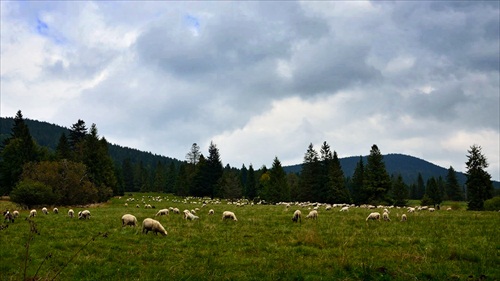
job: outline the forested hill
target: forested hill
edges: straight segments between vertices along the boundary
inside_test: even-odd
[[[384,156],[384,161],[389,175],[394,175],[401,174],[406,184],[415,183],[420,172],[425,182],[431,177],[436,178],[440,176],[445,179],[448,167],[444,168],[436,165],[429,162],[412,156],[399,154],[389,154]],[[138,150],[132,148],[124,147],[114,144],[110,144],[109,151],[111,156],[116,163],[121,164],[123,160],[128,158],[134,163],[142,163],[146,166],[155,167],[158,162],[169,164],[173,162],[177,165],[181,164],[181,160]],[[49,148],[54,151],[61,135],[64,131],[69,136],[69,129],[61,126],[40,121],[25,119],[24,121],[28,126],[31,134],[38,144]],[[351,177],[361,156],[353,156],[339,159],[346,177]],[[0,117],[0,141],[10,136],[13,122],[13,118],[8,118]],[[301,171],[301,164],[283,167],[286,173],[296,173]],[[462,186],[465,183],[466,177],[463,173],[457,171],[457,179]],[[500,189],[500,182],[494,181],[493,183],[495,188]],[[363,162],[366,166],[367,160],[367,156],[363,156]],[[452,167],[456,170],[460,167]]]
[[[165,164],[169,164],[173,161],[178,166],[181,162],[180,160],[147,152],[137,150],[137,149],[125,147],[115,144],[109,144],[109,153],[112,158],[117,164],[121,164],[123,160],[129,158],[132,163],[141,163],[145,166],[155,167],[159,161]],[[56,147],[63,132],[69,137],[69,129],[64,127],[46,122],[27,119],[23,119],[30,131],[30,133],[38,145],[47,147],[53,151]],[[0,140],[3,144],[3,140],[10,136],[14,118],[10,118],[0,117]]]
[[[429,162],[412,156],[400,154],[386,154],[383,159],[389,175],[396,175],[401,174],[405,183],[409,184],[416,183],[419,172],[421,175],[425,182],[432,177],[436,178],[441,177],[445,179],[448,172],[448,167],[444,168]],[[351,156],[353,157],[339,158],[345,177],[352,177],[357,164],[359,161],[361,156]],[[296,173],[301,171],[301,164],[283,167],[286,173]],[[456,172],[458,181],[462,187],[465,183],[466,179],[466,174],[457,171],[457,167],[453,167]],[[500,182],[493,181],[493,184],[496,189],[500,189]],[[367,156],[363,156],[363,164],[367,165]]]

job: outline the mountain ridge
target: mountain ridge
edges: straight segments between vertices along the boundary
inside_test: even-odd
[[[449,168],[444,168],[423,159],[418,158],[414,156],[396,153],[383,154],[383,158],[387,171],[389,175],[396,175],[401,174],[405,183],[409,184],[416,183],[419,172],[425,181],[431,177],[441,177],[445,179]],[[43,121],[24,119],[29,129],[32,136],[39,145],[47,147],[54,151],[62,133],[69,135],[69,129],[65,127]],[[116,163],[120,163],[126,158],[130,158],[134,162],[142,162],[147,165],[155,166],[160,161],[167,163],[173,162],[177,164],[184,162],[178,159],[139,150],[110,143],[109,152],[111,156]],[[362,157],[364,165],[367,163],[367,156],[350,156],[349,157],[339,158],[340,163],[346,177],[351,177],[360,158]],[[0,117],[0,141],[2,141],[10,136],[13,122],[13,118],[7,117]],[[299,173],[303,164],[296,164],[294,165],[282,166],[286,173]],[[458,181],[461,186],[465,185],[466,175],[462,172],[456,171]],[[495,189],[500,189],[500,182],[496,181],[492,181]]]

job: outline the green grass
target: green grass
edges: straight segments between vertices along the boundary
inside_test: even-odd
[[[293,223],[290,218],[297,207],[271,206],[260,205],[240,207],[224,204],[207,206],[202,209],[201,204],[181,203],[171,196],[161,202],[152,202],[156,209],[135,208],[135,202],[124,207],[126,196],[121,199],[115,198],[103,205],[88,208],[92,215],[90,220],[69,219],[66,214],[69,208],[60,206],[60,214],[39,215],[33,219],[39,232],[30,242],[29,257],[26,277],[35,277],[41,280],[51,280],[59,272],[56,280],[478,280],[485,276],[489,280],[500,280],[500,212],[470,212],[459,206],[454,211],[421,212],[408,215],[408,222],[400,222],[397,216],[405,210],[391,209],[391,222],[364,221],[370,210],[351,208],[347,214],[334,209],[328,212],[320,208],[318,221],[303,219],[301,223]],[[0,280],[23,280],[26,247],[31,227],[26,219],[29,210],[21,210],[21,218],[0,232],[1,245]],[[141,227],[121,227],[120,217],[127,212],[136,215],[140,224],[145,217],[153,217],[158,209],[172,207],[182,210],[200,208],[198,221],[185,221],[180,214],[158,217],[168,232],[168,236],[141,233]],[[239,221],[221,221],[221,213],[226,210],[234,211]],[[0,201],[0,209],[15,210],[15,205],[7,201]],[[215,216],[207,215],[210,208],[215,210]],[[304,218],[309,210],[301,208]],[[73,207],[76,213],[84,208]],[[140,200],[144,194],[134,194]]]

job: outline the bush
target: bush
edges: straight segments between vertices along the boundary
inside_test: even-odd
[[[34,206],[39,205],[50,205],[54,199],[54,195],[51,187],[43,183],[36,181],[25,180],[19,182],[11,192],[10,195],[11,201],[26,207],[30,209]]]
[[[498,196],[493,198],[492,198],[485,201],[484,204],[484,209],[487,211],[499,211],[500,209],[500,196]]]

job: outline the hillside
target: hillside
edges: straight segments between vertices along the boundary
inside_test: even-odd
[[[410,184],[416,182],[419,173],[423,176],[424,182],[431,177],[446,177],[448,167],[444,168],[424,160],[412,156],[400,154],[388,154],[384,156],[384,161],[389,175],[394,175],[401,174],[406,184]],[[138,150],[114,144],[110,144],[109,151],[111,156],[116,163],[120,164],[125,158],[130,158],[132,162],[137,163],[141,162],[145,165],[153,167],[159,162],[169,164],[173,162],[177,165],[181,163],[181,160]],[[69,129],[61,126],[40,121],[25,119],[31,134],[38,144],[54,150],[62,133],[69,134]],[[359,160],[360,156],[353,156],[351,157],[341,158],[340,161],[345,176],[351,177]],[[0,142],[9,137],[13,122],[13,118],[8,118],[0,117]],[[297,173],[301,171],[301,164],[282,167],[288,173]],[[457,172],[457,179],[462,186],[465,182],[466,178],[465,173]],[[494,181],[493,183],[495,188],[500,189],[500,182]],[[363,163],[367,163],[367,156],[363,156]]]
[[[158,162],[161,162],[165,164],[169,164],[173,161],[177,166],[182,162],[176,159],[138,150],[133,148],[123,147],[116,144],[110,144],[109,148],[109,152],[112,158],[117,164],[121,164],[125,159],[129,158],[133,164],[142,162],[145,166],[155,167]],[[40,121],[26,119],[24,120],[28,127],[33,138],[34,138],[38,145],[46,147],[54,151],[63,132],[69,137],[69,129],[61,126]],[[0,142],[9,137],[11,132],[13,122],[13,118],[8,118],[0,117]]]

